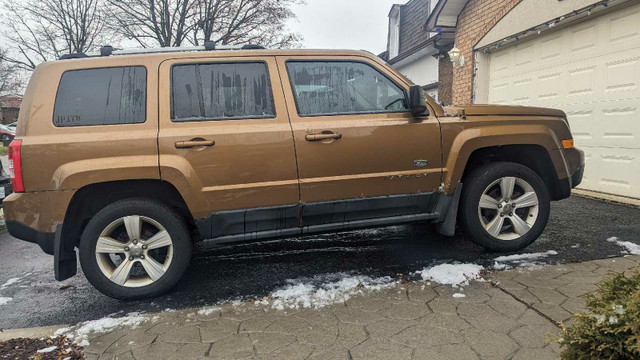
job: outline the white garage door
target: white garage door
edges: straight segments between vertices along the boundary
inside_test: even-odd
[[[587,166],[584,181],[580,188],[632,197],[640,198],[640,5],[634,5],[548,34],[496,52],[491,55],[490,70],[489,103],[511,104],[559,108],[567,113],[577,146],[586,151]]]

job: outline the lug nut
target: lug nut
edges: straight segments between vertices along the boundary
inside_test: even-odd
[[[507,203],[511,202],[509,201],[511,200],[507,198],[505,201]]]
[[[503,217],[506,215],[504,213],[500,213],[500,216]]]
[[[147,245],[143,245],[142,248],[144,250],[145,250],[149,247]]]
[[[133,243],[135,245],[137,245],[138,241],[136,240],[134,240]]]
[[[140,259],[144,260],[145,258],[145,256],[144,255],[140,255]]]
[[[498,204],[498,208],[502,208],[504,206],[502,204]]]
[[[128,252],[130,249],[127,245],[124,249],[124,251]]]
[[[131,261],[133,261],[135,259],[134,256],[130,256],[129,259]]]
[[[512,213],[510,213],[509,216],[511,216],[511,217],[515,215]]]

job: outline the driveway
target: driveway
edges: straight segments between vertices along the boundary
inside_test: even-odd
[[[14,300],[0,307],[0,328],[18,328],[75,323],[99,318],[113,313],[141,311],[160,311],[167,308],[181,309],[217,303],[222,301],[265,296],[286,284],[288,279],[312,278],[333,273],[344,273],[372,276],[403,276],[435,264],[456,261],[477,263],[488,267],[493,265],[496,254],[489,253],[472,243],[461,234],[451,239],[436,234],[430,225],[409,225],[318,236],[314,236],[221,247],[195,258],[181,283],[169,295],[149,301],[123,302],[105,297],[92,288],[81,273],[62,284],[53,280],[53,258],[42,253],[37,246],[16,240],[5,232],[0,235],[0,252],[3,256],[0,266],[0,285],[17,277],[18,281],[0,290],[0,297],[10,297]],[[556,251],[557,255],[545,256],[538,261],[551,264],[576,262],[621,256],[622,247],[606,240],[611,237],[640,244],[640,210],[577,197],[553,204],[550,224],[540,239],[524,252],[528,253]]]

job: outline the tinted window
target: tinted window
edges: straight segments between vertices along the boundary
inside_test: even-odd
[[[271,88],[265,63],[229,63],[227,64],[200,64],[178,65],[174,66],[172,72],[172,117],[174,121],[221,120],[230,119],[253,118],[263,118],[274,117],[275,114]]]
[[[61,79],[56,98],[54,113],[54,125],[62,127],[73,126],[108,125],[120,124],[143,123],[146,118],[146,69],[142,67],[115,67],[110,68],[79,70],[65,72]]]
[[[303,116],[334,114],[385,112],[392,112],[403,111],[407,109],[404,91],[371,66],[362,63],[352,62],[288,62],[287,67],[298,109],[298,113]]]

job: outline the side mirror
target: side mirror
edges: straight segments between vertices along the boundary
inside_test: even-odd
[[[413,116],[420,116],[429,115],[426,99],[424,92],[421,86],[417,85],[411,85],[409,92],[409,99],[411,112]]]

